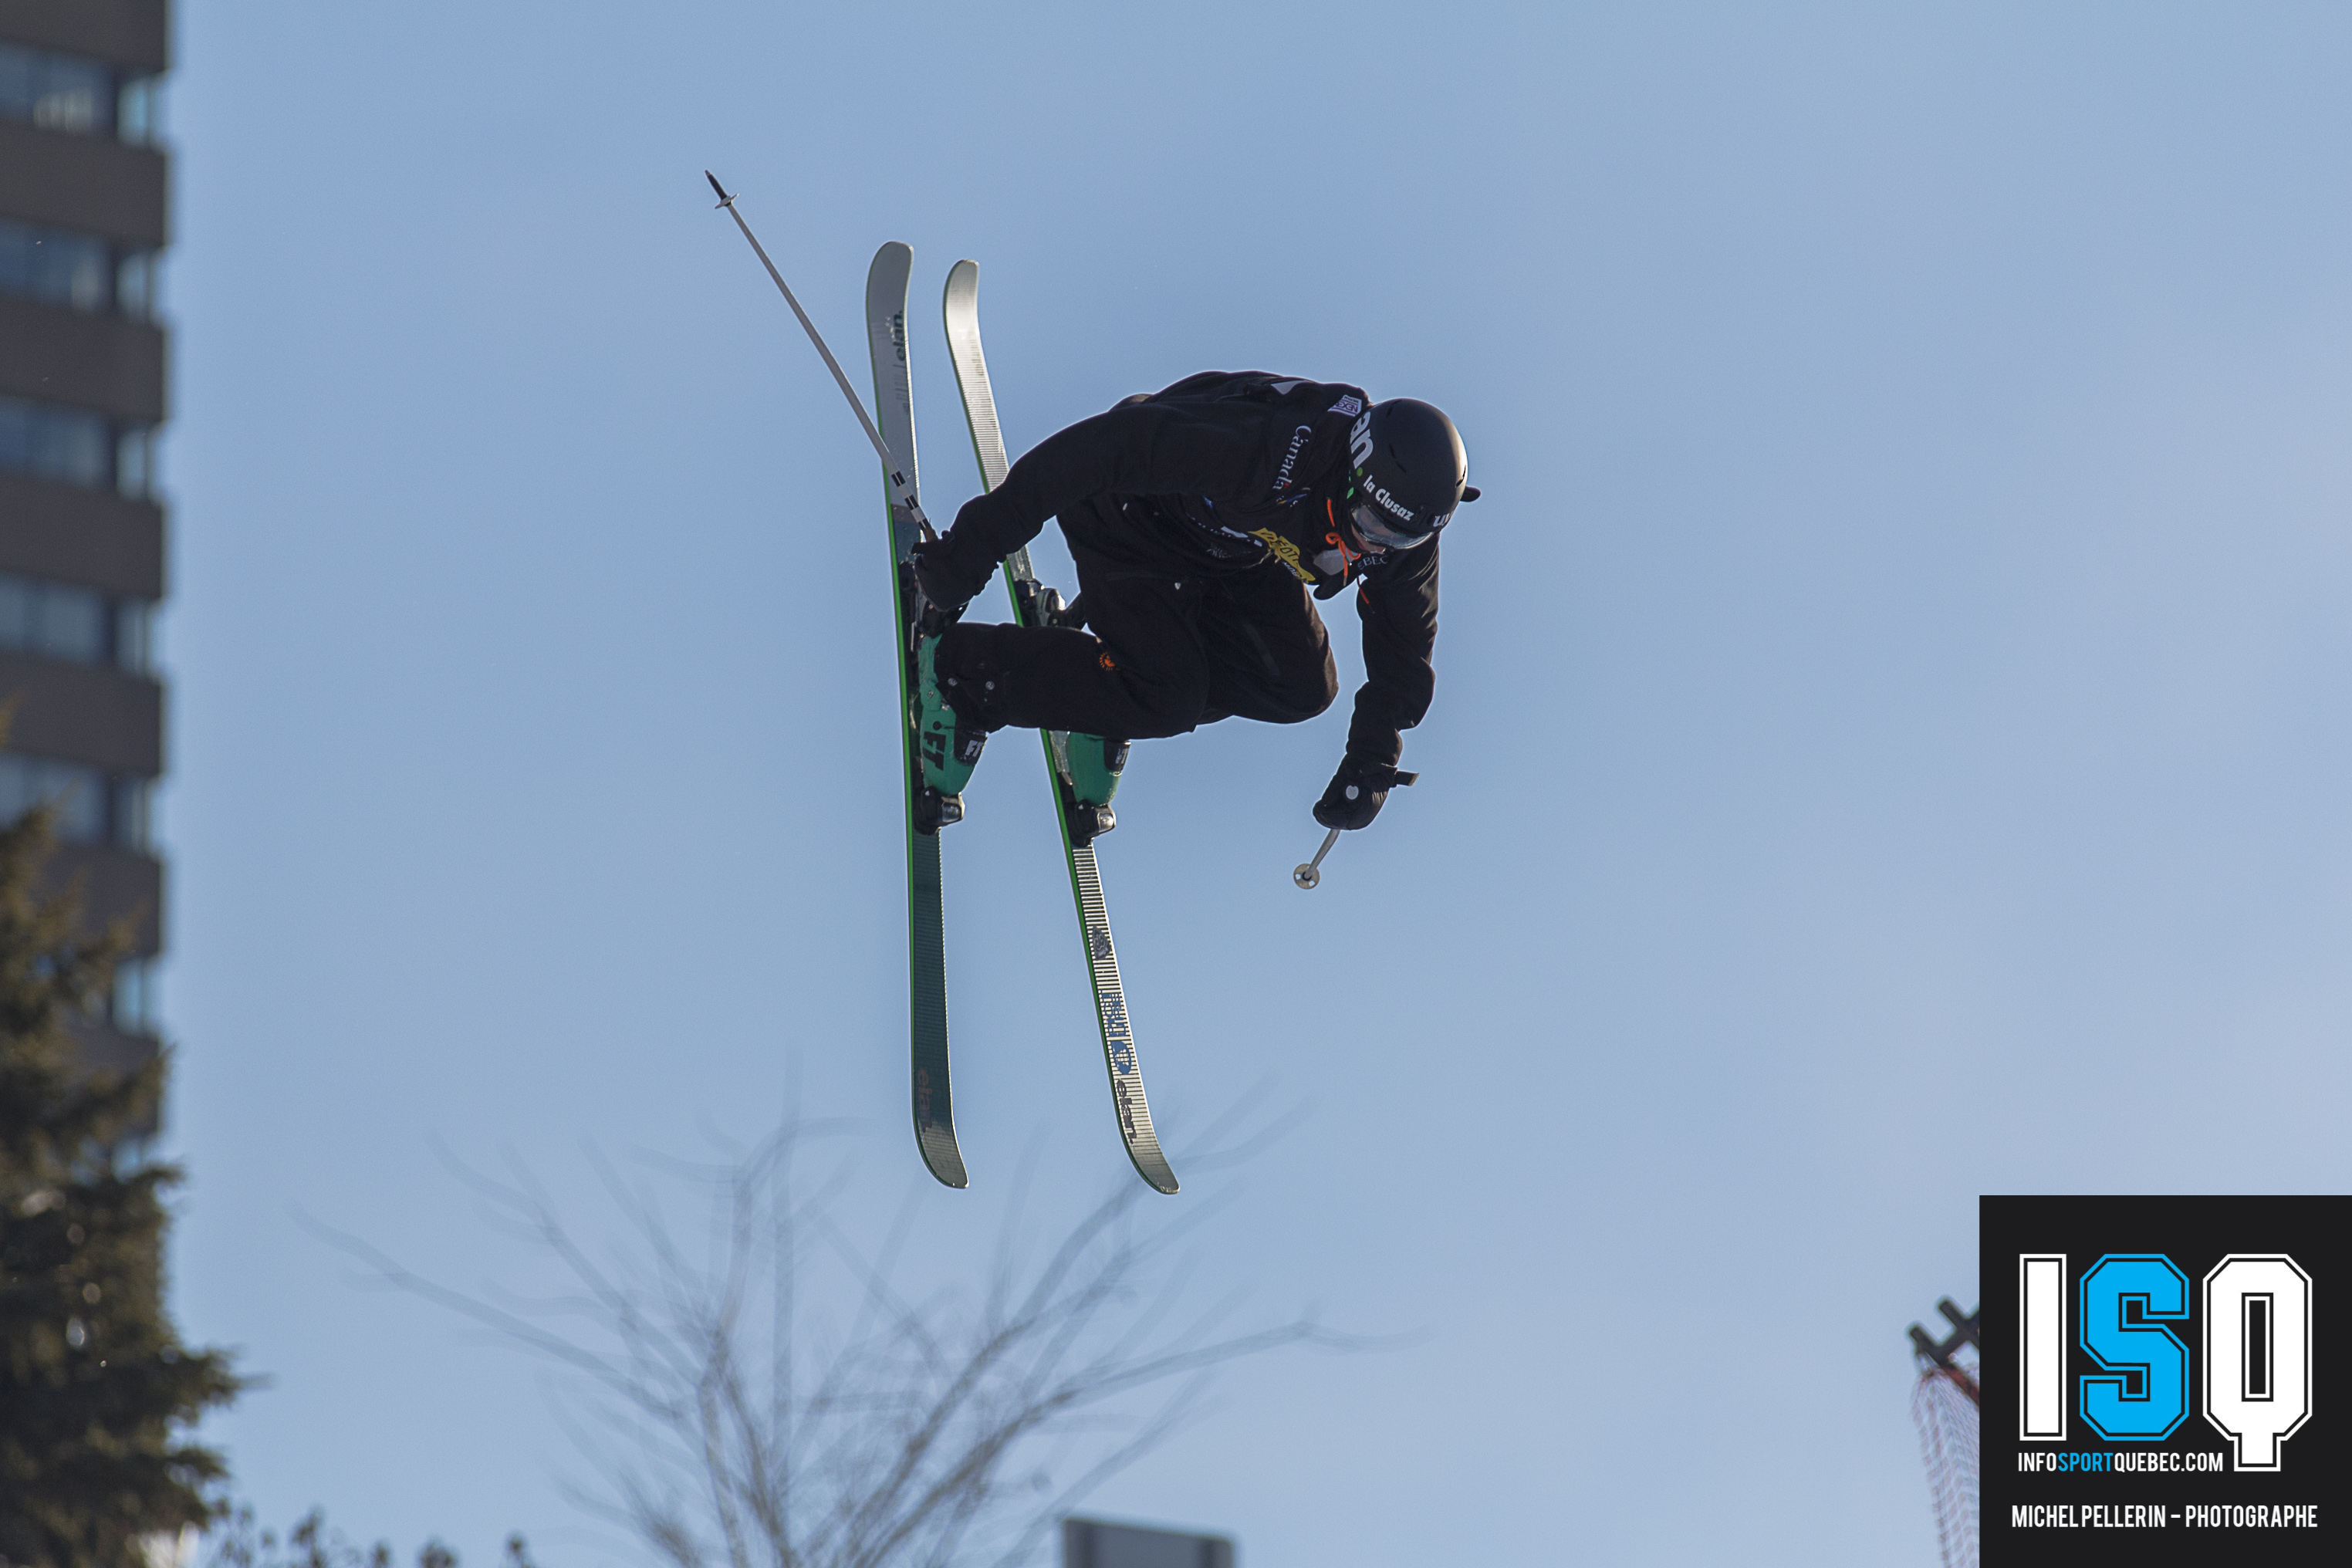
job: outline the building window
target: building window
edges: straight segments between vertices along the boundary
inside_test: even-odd
[[[94,60],[0,43],[0,115],[47,129],[87,134],[112,133],[115,90],[111,71]]]
[[[142,322],[152,321],[158,311],[159,269],[157,254],[152,250],[126,250],[118,253],[114,302],[117,312],[128,320]]]
[[[87,311],[105,310],[111,302],[110,247],[98,238],[0,217],[0,291],[42,302],[67,305]]]
[[[103,776],[94,768],[9,752],[0,752],[0,818],[12,822],[35,806],[47,803],[56,812],[55,828],[59,840],[70,843],[98,842],[105,837],[110,802]]]
[[[0,468],[83,486],[104,488],[113,479],[110,423],[95,414],[0,395]]]
[[[108,1011],[109,1020],[116,1029],[125,1033],[153,1034],[157,1014],[153,960],[129,958],[118,963]]]
[[[0,650],[25,652],[71,662],[107,665],[131,675],[152,675],[152,602],[146,599],[108,596],[87,587],[0,573]]]
[[[155,672],[153,617],[154,602],[146,599],[124,598],[113,601],[111,663],[125,674],[152,678]]]
[[[73,844],[105,844],[137,853],[152,853],[152,779],[127,775],[110,777],[95,767],[13,752],[0,752],[0,822],[13,822],[32,807],[47,803],[56,811],[55,829],[59,841]]]
[[[117,776],[109,781],[109,818],[105,836],[116,847],[142,854],[152,853],[152,780],[133,776]]]
[[[95,413],[0,395],[0,468],[90,488],[112,489],[133,500],[150,499],[154,489],[154,430],[151,426],[118,426]]]
[[[0,647],[82,663],[101,662],[107,655],[108,628],[103,598],[89,589],[0,574]]]
[[[152,76],[120,76],[108,65],[85,58],[0,42],[0,117],[74,134],[118,136],[128,142],[148,143],[160,133],[160,85]]]
[[[124,497],[135,500],[150,499],[154,487],[154,434],[151,427],[138,426],[122,430],[116,437],[114,462],[115,489]]]
[[[133,321],[151,321],[155,308],[156,264],[153,250],[119,247],[98,237],[0,217],[0,293],[91,312],[115,311]]]
[[[141,77],[123,80],[117,92],[116,132],[122,142],[150,146],[161,139],[163,98],[161,78]]]

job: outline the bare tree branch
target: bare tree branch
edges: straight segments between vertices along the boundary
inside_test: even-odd
[[[362,1263],[375,1282],[414,1294],[483,1326],[569,1375],[567,1428],[603,1481],[575,1500],[633,1533],[659,1562],[682,1568],[936,1568],[968,1563],[1006,1568],[1035,1557],[1060,1514],[1193,1419],[1218,1369],[1286,1345],[1370,1348],[1306,1318],[1235,1331],[1236,1297],[1187,1313],[1192,1281],[1174,1247],[1211,1212],[1198,1201],[1142,1231],[1130,1183],[1082,1215],[1034,1266],[1024,1260],[1019,1194],[975,1301],[949,1293],[910,1298],[898,1279],[919,1206],[911,1195],[868,1248],[835,1215],[846,1168],[808,1181],[801,1167],[827,1126],[801,1123],[709,1164],[643,1154],[634,1179],[593,1149],[589,1162],[628,1239],[600,1260],[532,1174],[510,1157],[501,1179],[443,1155],[498,1231],[530,1245],[564,1280],[554,1295],[486,1300],[418,1275],[362,1240],[299,1215],[312,1232]],[[1217,1131],[1238,1142],[1187,1157],[1192,1170],[1244,1157],[1265,1134],[1244,1135],[1237,1115]],[[704,1217],[691,1250],[672,1218],[676,1197],[700,1195]],[[1085,1457],[1077,1476],[1057,1487],[1050,1478],[1054,1455]]]

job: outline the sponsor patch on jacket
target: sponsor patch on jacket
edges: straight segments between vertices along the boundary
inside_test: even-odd
[[[1364,410],[1362,401],[1352,395],[1343,395],[1331,407],[1328,412],[1351,417],[1358,416]]]
[[[1303,564],[1299,546],[1272,528],[1262,528],[1252,531],[1252,536],[1263,542],[1273,554],[1302,583],[1312,584],[1317,581],[1315,574]]]
[[[1298,458],[1313,437],[1314,426],[1301,423],[1295,427],[1285,457],[1277,473],[1273,491],[1277,495],[1291,485]]]

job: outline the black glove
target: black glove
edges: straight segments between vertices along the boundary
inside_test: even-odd
[[[917,585],[926,604],[924,619],[929,630],[953,623],[987,581],[991,568],[984,568],[975,574],[958,559],[946,536],[919,541],[911,547],[911,564]]]
[[[1401,771],[1391,764],[1370,762],[1350,755],[1345,758],[1312,813],[1317,822],[1327,828],[1355,830],[1369,826],[1380,812],[1391,787],[1413,784],[1418,773]]]

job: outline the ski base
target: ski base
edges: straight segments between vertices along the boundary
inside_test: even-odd
[[[1056,742],[1067,741],[1050,732],[1041,735],[1087,956],[1117,1122],[1128,1155],[1141,1179],[1161,1194],[1177,1194],[1179,1183],[1159,1143],[1147,1100],[1092,840],[1116,824],[1109,808],[1078,803],[1056,759]],[[950,349],[985,489],[996,489],[1009,468],[978,331],[976,263],[962,259],[950,271],[942,308]],[[1025,546],[1006,558],[1003,571],[1017,625],[1045,625],[1059,609],[1058,597],[1037,583]]]

